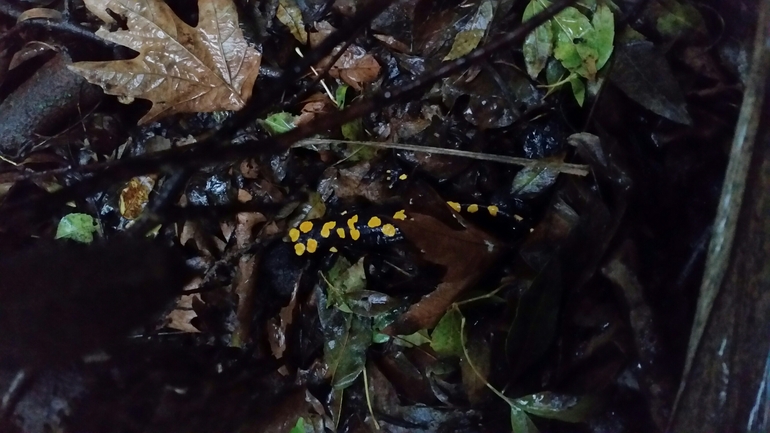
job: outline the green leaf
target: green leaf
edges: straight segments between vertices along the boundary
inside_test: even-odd
[[[340,110],[344,109],[346,100],[346,94],[349,86],[345,84],[341,84],[337,89],[335,93],[335,103]]]
[[[64,216],[60,221],[57,228],[55,239],[71,239],[83,243],[91,243],[93,240],[93,234],[97,229],[97,225],[92,217],[87,214],[77,213],[73,213]]]
[[[268,116],[266,120],[262,123],[271,135],[281,134],[295,128],[294,122],[295,116],[290,113],[284,112],[278,112]]]
[[[552,24],[547,22],[528,34],[523,45],[523,52],[528,75],[535,80],[546,64],[548,59],[553,54],[553,33]],[[531,0],[523,13],[522,22],[524,22],[541,12],[550,5],[550,1],[544,0]]]
[[[597,399],[592,396],[575,396],[559,394],[551,392],[540,392],[512,400],[511,403],[522,410],[528,413],[539,417],[573,423],[584,422],[591,413],[597,404]]]
[[[349,387],[362,372],[366,362],[366,351],[372,342],[371,320],[366,318],[339,312],[345,316],[345,326],[339,329],[340,333],[335,333],[334,338],[327,340],[325,346],[325,360],[329,366],[329,370],[332,380],[332,384],[335,389],[343,389]]]
[[[297,421],[295,425],[290,431],[289,433],[305,433],[305,423],[304,418],[300,417]]]
[[[598,58],[596,62],[596,69],[601,70],[609,59],[613,51],[614,43],[614,17],[609,7],[603,4],[599,4],[592,18],[592,24],[594,28],[594,35],[591,39],[592,44],[598,53]]]
[[[512,433],[538,433],[539,431],[527,414],[522,410],[514,405],[510,405],[511,415],[511,423]]]
[[[344,312],[353,313],[346,301],[346,296],[351,293],[363,291],[367,285],[365,272],[363,264],[363,258],[352,266],[344,257],[339,256],[335,264],[328,272],[327,279],[329,285],[328,289],[329,307],[336,307]]]
[[[567,70],[577,73],[592,80],[596,72],[596,65],[599,55],[597,50],[589,44],[594,29],[587,17],[574,7],[567,7],[552,19],[552,28],[556,38],[553,52],[554,57],[558,59]]]
[[[586,90],[585,85],[580,77],[575,74],[570,80],[570,84],[575,98],[579,106],[583,106],[585,98]]]
[[[494,7],[491,0],[482,0],[474,16],[463,29],[458,33],[448,54],[444,57],[443,61],[453,60],[461,57],[467,54],[477,47],[484,35],[494,15]]]
[[[462,315],[457,309],[452,308],[442,317],[434,329],[431,334],[431,348],[437,353],[442,356],[454,356],[461,357],[463,353],[461,333]]]

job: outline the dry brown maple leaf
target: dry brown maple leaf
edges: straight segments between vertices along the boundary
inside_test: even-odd
[[[146,123],[171,114],[183,112],[206,112],[222,110],[237,110],[243,107],[250,96],[260,67],[261,54],[247,43],[238,24],[236,7],[231,0],[198,0],[199,19],[197,27],[191,27],[178,18],[170,8],[160,0],[84,0],[88,9],[106,23],[115,23],[108,9],[126,19],[128,29],[111,32],[102,27],[95,33],[104,39],[128,47],[140,53],[136,58],[125,60],[74,63],[70,68],[94,84],[100,85],[106,93],[119,96],[124,101],[131,101],[135,98],[149,99],[153,104],[152,108],[138,123]]]

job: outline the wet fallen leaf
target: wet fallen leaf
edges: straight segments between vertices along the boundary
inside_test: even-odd
[[[456,36],[449,53],[443,59],[443,61],[453,60],[461,57],[469,53],[477,47],[484,35],[494,15],[494,7],[491,0],[483,0],[472,18]]]
[[[559,173],[549,166],[539,165],[534,165],[523,168],[519,171],[514,178],[512,187],[513,195],[523,198],[531,198],[540,194],[555,183]],[[549,161],[563,161],[563,157],[559,158],[549,158]]]
[[[73,213],[64,216],[59,223],[55,237],[57,239],[71,239],[83,243],[91,243],[93,240],[93,233],[97,231],[98,226],[91,215],[80,213]]]
[[[558,394],[550,392],[542,392],[515,399],[511,403],[530,414],[543,418],[553,419],[568,422],[575,423],[584,421],[595,407],[596,403],[595,397],[587,396],[575,396]]]
[[[658,51],[652,42],[646,41],[632,41],[620,44],[616,48],[616,58],[610,79],[620,90],[633,100],[649,110],[661,116],[678,123],[689,125],[691,121],[683,94],[666,60]]]
[[[78,62],[68,67],[83,76],[90,82],[101,86],[106,93],[119,96],[122,102],[129,102],[136,98],[148,99],[153,103],[152,109],[139,120],[140,125],[179,112],[206,112],[224,110],[237,110],[243,107],[250,96],[259,70],[261,55],[246,42],[238,25],[237,9],[231,0],[199,1],[199,19],[197,27],[191,27],[178,18],[166,4],[157,0],[150,0],[140,3],[133,0],[84,0],[87,8],[106,23],[116,23],[108,10],[125,18],[128,29],[111,32],[102,27],[96,34],[108,41],[136,50],[140,54],[133,59],[95,62]]]
[[[527,35],[523,45],[523,52],[526,64],[527,72],[531,78],[536,79],[546,64],[553,51],[553,31],[551,25],[542,25]],[[531,0],[525,9],[522,18],[523,23],[544,10],[546,6],[545,3],[538,0]]]
[[[301,11],[297,5],[295,0],[280,0],[276,12],[276,18],[288,28],[293,36],[302,44],[306,44],[308,40],[308,35],[305,29]]]
[[[410,334],[420,329],[431,328],[436,325],[452,303],[468,288],[475,283],[502,250],[502,246],[498,241],[479,229],[469,226],[462,230],[455,230],[434,217],[421,214],[414,214],[405,220],[396,222],[406,238],[422,251],[426,260],[445,266],[447,270],[442,281],[433,292],[425,296],[387,328],[385,333],[392,335],[399,334]]]
[[[372,334],[370,320],[362,317],[333,310],[341,320],[337,320],[334,326],[323,328],[326,341],[324,348],[324,358],[329,367],[328,372],[332,382],[332,386],[336,389],[344,389],[351,385],[363,370],[366,360],[366,351],[371,343]]]

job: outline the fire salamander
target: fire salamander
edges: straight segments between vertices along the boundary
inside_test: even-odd
[[[305,220],[288,231],[288,239],[293,245],[294,252],[298,256],[320,252],[327,252],[336,253],[340,247],[354,243],[369,247],[380,247],[404,240],[403,235],[395,224],[393,220],[405,220],[407,216],[406,210],[402,209],[390,214],[376,214],[344,213],[334,219]],[[463,204],[448,200],[447,205],[456,212],[462,214],[472,214],[483,213],[491,217],[508,216],[497,206],[493,205]],[[515,221],[521,222],[523,218],[514,214]]]
[[[380,208],[379,213],[344,212],[338,216],[327,219],[305,220],[288,230],[288,239],[292,244],[294,252],[298,257],[308,254],[331,252],[336,253],[342,247],[355,244],[367,247],[381,247],[405,240],[397,225],[397,220],[407,220],[407,211],[403,209],[387,212]],[[445,201],[448,208],[482,226],[502,226],[514,231],[520,231],[526,224],[523,217],[495,204],[487,205],[472,203],[467,204],[456,201]],[[400,167],[384,171],[384,179],[390,189],[401,188],[410,177]]]
[[[327,251],[333,253],[338,251],[338,246],[344,245],[354,242],[366,246],[375,247],[387,245],[403,240],[403,235],[391,220],[405,220],[407,216],[405,210],[400,210],[388,216],[372,214],[367,216],[357,213],[348,215],[344,213],[338,218],[327,220],[304,220],[296,227],[289,229],[288,238],[293,244],[295,254],[299,256]]]

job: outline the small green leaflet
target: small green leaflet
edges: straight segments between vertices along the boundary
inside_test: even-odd
[[[278,135],[287,132],[295,127],[294,123],[295,116],[290,113],[284,112],[278,112],[268,116],[266,120],[262,122],[265,127],[271,135]]]
[[[295,425],[290,431],[289,433],[305,433],[305,423],[304,418],[300,417],[297,421]]]
[[[335,93],[335,103],[339,109],[344,109],[346,100],[346,95],[349,85],[343,84],[338,87]]]
[[[88,214],[76,213],[72,213],[63,217],[59,223],[55,237],[55,239],[71,239],[83,243],[91,243],[93,240],[93,234],[97,229],[97,225],[92,217]]]

